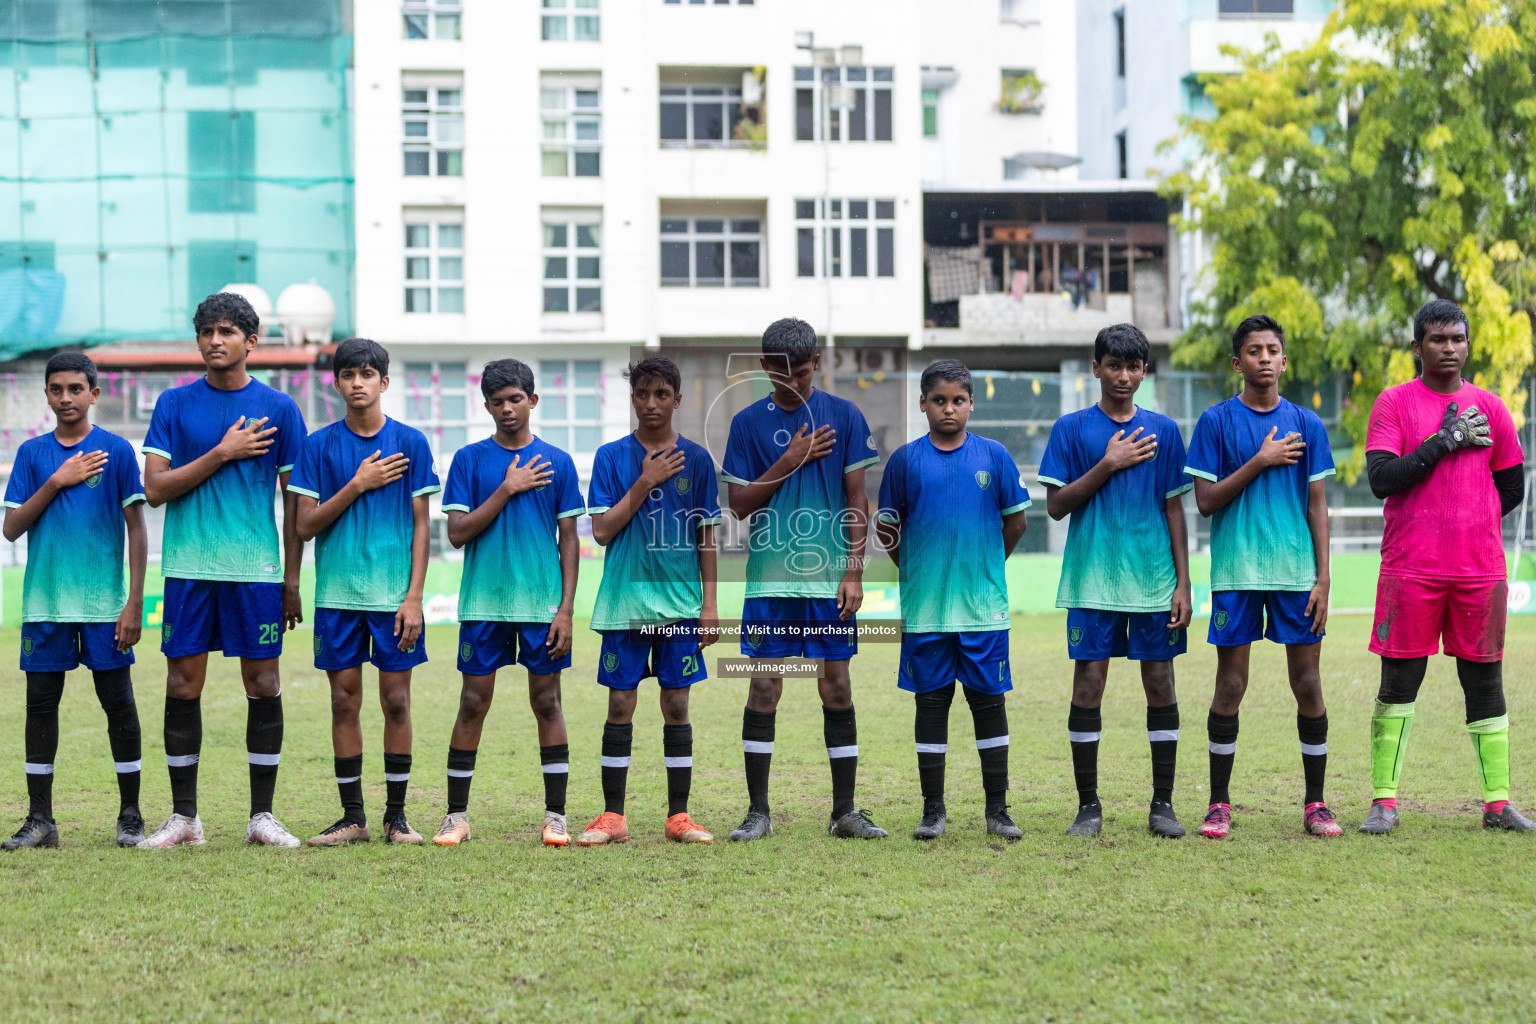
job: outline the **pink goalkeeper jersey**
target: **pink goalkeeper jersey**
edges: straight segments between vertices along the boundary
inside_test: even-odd
[[[1418,379],[1382,391],[1372,410],[1366,442],[1366,451],[1384,451],[1400,456],[1412,451],[1438,431],[1449,403],[1455,400],[1462,411],[1473,405],[1489,417],[1493,446],[1462,449],[1442,458],[1423,481],[1385,500],[1381,571],[1384,575],[1442,579],[1497,580],[1506,577],[1499,499],[1491,473],[1523,463],[1523,454],[1511,415],[1499,397],[1464,380],[1455,394],[1438,394]]]

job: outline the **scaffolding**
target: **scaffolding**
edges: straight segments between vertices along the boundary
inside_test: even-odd
[[[0,361],[41,349],[127,340],[187,338],[191,311],[204,296],[232,283],[257,283],[274,297],[290,284],[314,281],[329,290],[337,306],[337,332],[349,330],[353,268],[352,181],[348,116],[348,69],[351,45],[341,0],[0,0],[0,100]]]

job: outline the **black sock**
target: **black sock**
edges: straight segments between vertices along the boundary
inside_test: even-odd
[[[359,754],[351,757],[334,757],[334,770],[343,812],[343,820],[360,825],[366,825],[361,777],[362,772],[363,756]]]
[[[1075,781],[1080,807],[1099,803],[1097,791],[1097,756],[1102,727],[1100,708],[1085,708],[1072,703],[1069,708],[1068,729]]]
[[[167,697],[165,704],[164,733],[164,747],[175,813],[188,817],[197,817],[198,775],[198,764],[202,739],[202,723],[200,709],[200,698],[185,700]]]
[[[142,737],[132,687],[130,666],[123,666],[117,669],[92,672],[98,698],[106,715],[109,744],[112,751],[122,810],[136,809],[138,805],[142,770]]]
[[[1147,708],[1146,715],[1148,738],[1151,752],[1153,800],[1171,803],[1175,775],[1180,718],[1177,703],[1164,706]]]
[[[833,821],[853,810],[858,758],[857,733],[854,707],[850,706],[844,709],[823,708],[824,724],[824,737],[828,756],[832,781],[833,801],[831,815]]]
[[[1326,771],[1328,722],[1326,713],[1315,718],[1309,718],[1297,713],[1297,724],[1305,781],[1305,791],[1304,802],[1309,804],[1324,801],[1324,784]]]
[[[692,724],[663,724],[664,763],[666,767],[668,799],[668,817],[687,811],[691,788],[693,741]]]
[[[251,797],[251,815],[271,813],[283,739],[284,723],[280,693],[268,698],[247,698],[248,715],[247,728],[247,740]]]
[[[1239,716],[1235,713],[1229,716],[1210,711],[1208,717],[1208,732],[1210,775],[1210,803],[1230,804],[1229,785],[1235,758],[1235,750],[1239,729]]]
[[[601,742],[601,782],[606,812],[623,815],[624,811],[627,783],[627,775],[631,757],[633,723],[620,723],[606,722]]]
[[[477,750],[461,750],[450,746],[447,763],[448,813],[466,812],[472,778],[474,773]]]
[[[770,771],[775,735],[776,711],[760,712],[748,708],[744,710],[742,733],[746,780],[751,808],[765,814],[769,813],[768,792]]]
[[[914,724],[914,735],[920,784],[925,813],[942,810],[944,803],[948,719],[956,685],[952,682],[945,686],[928,692],[915,695],[916,708]]]
[[[565,811],[567,786],[569,774],[569,748],[567,743],[539,747],[545,794],[545,811],[564,815]]]
[[[412,754],[394,754],[385,752],[383,756],[386,786],[386,799],[385,816],[386,820],[403,813],[409,781],[412,759]]]
[[[965,686],[964,692],[972,713],[976,742],[980,760],[986,812],[1005,812],[1008,786],[1009,737],[1005,694],[986,694]]]
[[[27,672],[26,712],[24,733],[26,778],[29,801],[29,815],[52,820],[51,796],[54,765],[59,736],[58,710],[66,675],[62,672]]]

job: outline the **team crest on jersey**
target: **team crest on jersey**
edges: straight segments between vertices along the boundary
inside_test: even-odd
[[[1228,621],[1228,616],[1227,612],[1223,610],[1219,610],[1216,614],[1215,619],[1215,627],[1218,631],[1224,629]]]
[[[162,624],[162,643],[167,642],[170,640],[173,634],[173,626],[169,621]]]
[[[1173,646],[1177,644],[1181,630],[1168,630],[1168,645]]]
[[[319,655],[323,649],[323,639],[317,632],[313,638],[313,651],[315,655]]]
[[[1083,630],[1079,627],[1073,627],[1069,629],[1069,645],[1074,647],[1078,645],[1083,638]]]
[[[1379,640],[1385,641],[1389,634],[1389,624],[1384,621],[1377,625],[1376,630],[1376,635]]]
[[[679,495],[685,495],[689,492],[691,485],[691,481],[689,477],[681,476],[676,479],[676,490]]]
[[[762,640],[761,632],[758,628],[754,627],[748,630],[745,635],[745,641],[749,647],[756,648],[761,644]]]
[[[461,660],[468,662],[472,659],[473,651],[471,645],[467,642],[461,644],[460,653]]]
[[[604,667],[609,672],[615,671],[619,664],[620,658],[616,653],[610,652],[604,656]]]
[[[87,478],[85,482],[88,488],[95,488],[100,484],[103,475],[98,473],[88,478]]]
[[[867,447],[873,451],[878,451],[878,446],[876,441],[873,436],[869,436],[866,440]]]
[[[29,656],[33,653],[34,647],[34,643],[32,638],[24,635],[21,643],[23,655]]]
[[[975,473],[975,478],[978,485],[982,490],[986,490],[991,482],[991,475],[989,471],[982,470]]]

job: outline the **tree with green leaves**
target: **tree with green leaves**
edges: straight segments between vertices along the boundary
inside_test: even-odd
[[[1501,394],[1521,423],[1524,374],[1532,364],[1536,301],[1536,0],[1342,0],[1311,46],[1284,52],[1273,35],[1260,53],[1228,52],[1240,63],[1237,73],[1202,76],[1215,116],[1184,119],[1183,136],[1195,150],[1185,170],[1164,181],[1165,194],[1186,201],[1180,226],[1204,231],[1212,240],[1212,258],[1189,328],[1175,347],[1175,362],[1191,367],[1225,365],[1231,329],[1250,313],[1267,312],[1286,326],[1291,373],[1309,381],[1344,372],[1354,381],[1342,415],[1344,429],[1363,439],[1371,405],[1383,387],[1410,379],[1415,372],[1409,346],[1412,313],[1432,297],[1460,302],[1472,322],[1473,352],[1467,368],[1475,383]],[[1358,470],[1362,453],[1357,445],[1351,469]]]

